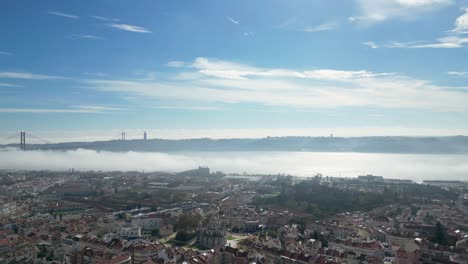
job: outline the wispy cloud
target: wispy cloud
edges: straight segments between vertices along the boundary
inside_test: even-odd
[[[240,24],[240,22],[228,16],[226,16],[226,19],[233,23],[233,24],[237,24],[235,25]]]
[[[72,109],[53,109],[33,108],[0,108],[0,113],[38,113],[36,114],[45,113],[96,113],[97,111],[90,110]]]
[[[338,28],[340,24],[338,21],[331,21],[320,23],[316,25],[310,26],[312,25],[308,25],[301,19],[299,19],[295,17],[293,17],[284,21],[278,25],[273,28],[279,29],[295,31],[310,32],[310,33],[326,31],[334,30]]]
[[[251,37],[255,36],[256,33],[254,32],[243,32],[243,36],[247,37]]]
[[[22,87],[22,86],[14,84],[6,83],[0,83],[0,87]]]
[[[48,14],[52,15],[59,16],[72,19],[78,19],[79,17],[79,16],[72,14],[65,13],[57,11],[49,11]]]
[[[218,111],[222,109],[218,107],[202,106],[156,106],[151,108],[158,109],[179,110],[198,111]]]
[[[440,38],[433,42],[419,41],[406,42],[402,42],[392,41],[381,46],[391,48],[422,48],[447,49],[460,48],[464,47],[464,45],[468,43],[468,38],[461,37],[455,36],[449,36],[447,37]]]
[[[372,24],[394,19],[405,19],[409,20],[414,19],[422,15],[442,8],[453,4],[454,0],[355,0],[360,13],[349,18],[350,21],[368,24]]]
[[[35,74],[27,72],[0,72],[0,78],[17,79],[24,79],[37,80],[56,79],[61,79],[65,77],[47,75]]]
[[[282,106],[303,109],[311,108],[320,109],[331,109],[341,107],[368,107],[422,109],[430,111],[468,111],[468,98],[467,87],[438,86],[429,81],[409,77],[401,74],[391,73],[377,73],[365,70],[347,70],[325,69],[299,70],[278,68],[263,68],[234,62],[201,58],[197,58],[191,63],[187,62],[187,67],[181,68],[181,72],[192,73],[192,78],[189,82],[168,76],[166,80],[139,81],[129,80],[88,80],[85,85],[93,89],[121,94],[123,96],[133,96],[194,102],[213,103],[253,103],[269,106]]]
[[[108,75],[107,74],[100,72],[85,72],[82,74],[87,75],[100,77],[104,77]]]
[[[178,68],[183,67],[185,66],[185,62],[181,61],[171,61],[166,64],[169,67]]]
[[[0,113],[34,113],[38,114],[45,113],[105,113],[115,111],[122,111],[128,109],[111,107],[101,106],[71,106],[67,108],[0,108]]]
[[[104,38],[98,36],[86,34],[73,34],[68,37],[71,39],[75,39],[73,40],[80,39],[85,39],[96,40],[100,40]]]
[[[334,29],[338,28],[338,23],[334,22],[326,22],[328,23],[323,23],[319,25],[315,26],[307,27],[303,28],[302,31],[307,32],[317,32],[334,30]]]
[[[94,105],[74,105],[69,107],[74,108],[85,110],[98,111],[119,111],[128,110],[127,108],[115,107],[110,106]]]
[[[141,33],[152,33],[149,29],[142,27],[133,25],[125,24],[117,24],[113,23],[115,24],[108,24],[108,26],[122,30],[127,31]]]
[[[10,56],[13,55],[12,53],[3,51],[0,51],[0,55]]]
[[[457,76],[468,76],[468,72],[452,71],[448,72],[447,73],[447,74]]]
[[[465,13],[460,16],[456,19],[454,29],[444,32],[445,36],[429,41],[420,41],[422,40],[405,42],[395,41],[391,41],[381,44],[377,44],[373,42],[368,42],[364,43],[366,46],[369,43],[373,43],[376,48],[382,47],[389,48],[418,48],[441,49],[447,49],[460,48],[465,47],[468,42],[468,37],[463,34],[468,33],[468,9],[464,9]]]
[[[368,42],[364,42],[363,44],[373,49],[375,49],[379,48],[379,44],[378,46],[375,42],[370,41]]]
[[[111,22],[115,22],[119,21],[119,19],[111,18],[104,17],[100,16],[94,16],[94,15],[90,17],[103,21]]]

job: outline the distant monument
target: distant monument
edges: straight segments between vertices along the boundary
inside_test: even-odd
[[[208,225],[204,227],[199,226],[199,232],[197,241],[200,246],[209,249],[217,249],[221,248],[225,246],[227,242],[226,237],[226,230],[222,226],[219,221],[219,220],[216,216],[212,216],[209,220]]]

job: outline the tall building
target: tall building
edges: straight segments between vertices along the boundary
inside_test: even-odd
[[[208,224],[205,228],[199,227],[198,241],[197,241],[199,245],[205,248],[212,249],[217,249],[221,248],[225,246],[227,242],[226,235],[226,231],[221,225],[219,220],[216,216],[212,216],[209,220]]]

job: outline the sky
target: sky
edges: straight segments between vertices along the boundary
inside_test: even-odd
[[[150,138],[251,137],[300,135],[320,136],[332,134],[336,136],[403,135],[468,135],[468,0],[339,0],[317,1],[308,0],[162,1],[134,1],[112,0],[90,1],[41,1],[3,0],[0,7],[0,141],[22,130],[50,141],[118,139],[121,131],[127,131],[127,138],[141,138],[146,129]]]

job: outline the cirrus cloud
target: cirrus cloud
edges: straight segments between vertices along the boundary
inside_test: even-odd
[[[125,24],[120,24],[114,23],[112,24],[108,24],[109,27],[112,27],[120,30],[132,32],[141,33],[152,33],[149,29],[142,27],[133,25]]]

